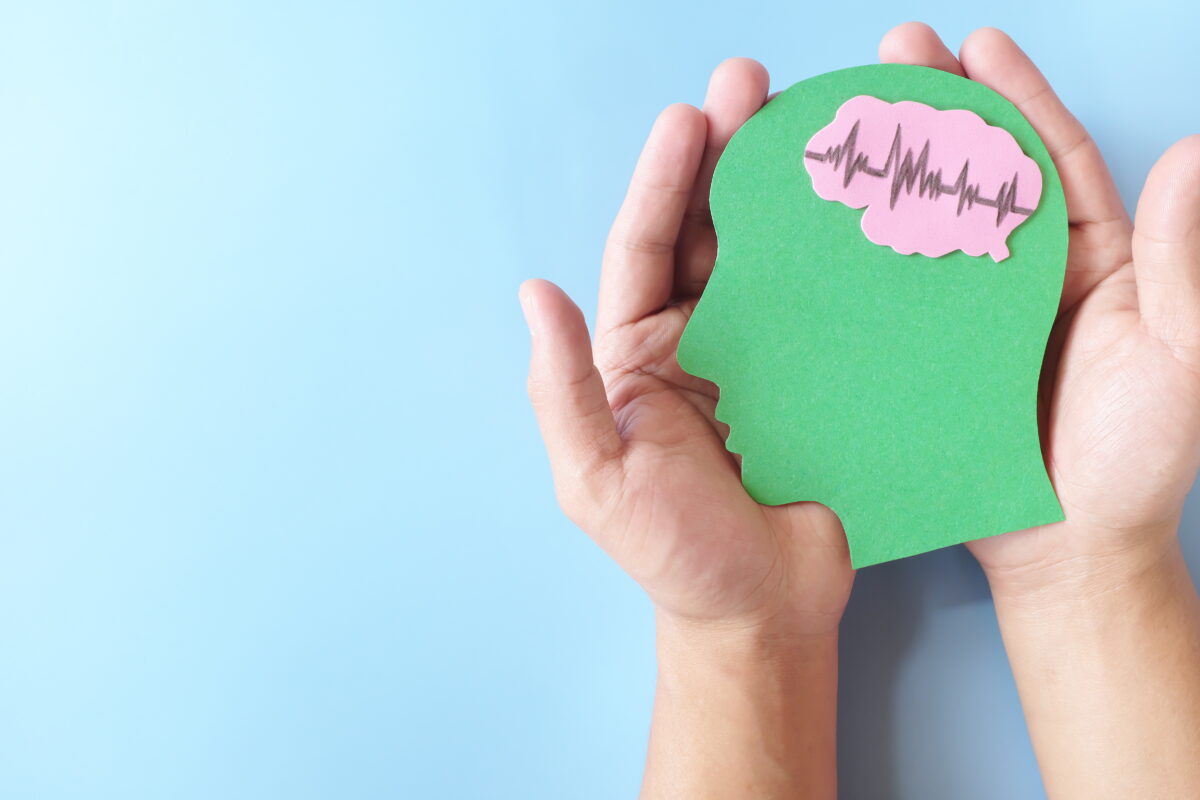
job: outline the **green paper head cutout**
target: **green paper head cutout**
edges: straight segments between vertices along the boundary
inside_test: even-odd
[[[678,359],[684,370],[717,383],[722,394],[716,415],[731,427],[727,448],[742,455],[742,481],[753,498],[768,505],[814,500],[832,508],[845,526],[853,563],[858,567],[1064,519],[1043,465],[1036,413],[1037,385],[1047,338],[1057,310],[1065,270],[1068,229],[1061,181],[1042,142],[1014,105],[983,85],[932,68],[878,64],[842,70],[802,81],[775,97],[735,134],[717,165],[709,198],[718,241],[717,265],[679,345]],[[902,254],[863,235],[862,210],[819,197],[804,162],[805,144],[833,120],[843,103],[861,94],[890,103],[917,101],[938,110],[963,109],[1008,132],[1041,172],[1042,186],[1035,208],[1007,237],[1008,256],[1001,261],[956,250],[938,257]],[[946,184],[951,183],[957,165],[945,164]]]

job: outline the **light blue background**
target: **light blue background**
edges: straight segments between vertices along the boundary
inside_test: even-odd
[[[1171,141],[1199,129],[1194,2],[998,4],[986,15],[964,3],[738,3],[605,4],[113,3],[8,3],[0,14],[0,796],[7,798],[631,798],[638,786],[654,678],[651,611],[640,590],[558,513],[524,388],[527,343],[515,293],[523,277],[552,277],[591,310],[602,241],[650,121],[670,101],[700,102],[709,70],[728,55],[754,55],[770,67],[778,88],[819,72],[874,60],[878,36],[907,17],[932,21],[954,47],[975,25],[1002,25],[1027,47],[1100,142],[1131,205],[1147,168]],[[954,549],[862,571],[844,626],[841,748],[846,798],[1036,798],[1042,793],[985,585],[969,556]],[[1184,525],[1192,565],[1200,566],[1199,517]]]

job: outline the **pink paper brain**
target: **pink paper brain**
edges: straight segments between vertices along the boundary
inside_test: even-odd
[[[997,263],[1010,255],[1006,242],[1008,235],[1035,211],[1042,189],[1042,175],[1036,163],[1024,154],[1009,131],[986,124],[977,114],[966,110],[937,110],[919,102],[904,101],[893,104],[862,94],[843,102],[833,121],[815,134],[805,146],[804,162],[817,194],[825,200],[838,201],[852,208],[866,208],[860,224],[869,241],[890,247],[898,253],[938,257],[959,249],[972,256],[990,254]]]

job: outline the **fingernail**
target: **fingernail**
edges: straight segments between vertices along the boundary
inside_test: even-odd
[[[523,289],[519,294],[522,310],[531,336],[536,334],[538,327],[538,318],[535,298],[528,292]]]

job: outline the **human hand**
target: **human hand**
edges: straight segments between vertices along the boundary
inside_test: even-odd
[[[1047,352],[1039,398],[1046,465],[1067,521],[976,541],[969,545],[995,586],[1037,587],[1063,579],[1088,580],[1144,568],[1175,553],[1175,532],[1181,508],[1200,463],[1200,137],[1186,138],[1168,150],[1148,176],[1138,207],[1136,227],[1131,223],[1096,144],[1055,95],[1045,78],[1008,36],[994,29],[979,29],[965,40],[957,59],[923,23],[908,23],[891,30],[880,43],[880,60],[936,67],[983,83],[1014,102],[1045,142],[1062,179],[1070,227],[1069,254],[1062,300]]]
[[[848,596],[853,576],[840,523],[827,508],[810,502],[769,508],[753,501],[741,485],[738,462],[724,449],[725,427],[714,418],[717,387],[682,371],[675,358],[680,336],[713,267],[717,245],[708,210],[708,191],[715,164],[731,135],[767,100],[768,76],[759,63],[735,58],[718,67],[711,80],[703,111],[684,104],[667,107],[653,127],[605,249],[594,352],[582,314],[558,287],[540,280],[522,285],[521,298],[533,338],[529,390],[547,446],[560,502],[566,513],[644,587],[660,613],[677,625],[762,630],[784,637],[835,632]]]
[[[1045,142],[1062,178],[1070,225],[1070,244],[1063,296],[1044,365],[1039,403],[1047,468],[1066,515],[1064,522],[969,543],[990,581],[1003,637],[1049,798],[1197,797],[1200,783],[1200,603],[1178,546],[1177,524],[1200,454],[1200,137],[1187,138],[1170,148],[1149,174],[1139,202],[1136,224],[1132,226],[1095,144],[1054,95],[1045,79],[1007,36],[989,28],[971,34],[956,59],[928,26],[910,22],[891,31],[881,43],[881,59],[937,67],[982,82],[1014,101]]]
[[[729,137],[767,101],[768,75],[758,63],[733,58],[714,71],[702,111],[688,105],[672,105],[661,114],[650,135],[605,248],[594,353],[582,314],[558,287],[541,280],[524,283],[520,296],[533,338],[529,389],[549,455],[560,504],[647,592],[657,609],[659,676],[643,790],[643,797],[791,796],[836,797],[837,628],[854,580],[842,527],[831,511],[813,502],[768,508],[753,501],[741,485],[739,463],[725,448],[726,428],[714,418],[717,387],[682,371],[675,357],[680,336],[714,265],[716,242],[707,203],[713,169]]]

